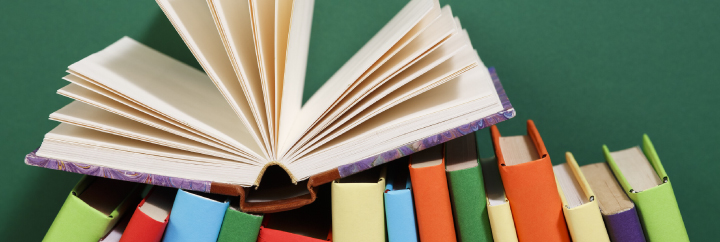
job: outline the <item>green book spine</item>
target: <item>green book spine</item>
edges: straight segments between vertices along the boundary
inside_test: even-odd
[[[97,242],[118,222],[121,216],[127,209],[130,203],[134,202],[133,196],[137,196],[141,186],[135,186],[133,192],[129,193],[122,203],[109,215],[104,214],[89,205],[80,199],[77,195],[82,193],[96,178],[91,176],[84,176],[72,190],[63,205],[42,241],[47,242]]]
[[[258,216],[245,213],[229,207],[226,211],[217,241],[220,242],[256,242],[263,217],[264,216]]]
[[[663,183],[655,187],[639,192],[635,192],[613,159],[607,146],[603,146],[603,150],[608,163],[619,182],[631,200],[636,204],[639,215],[646,237],[649,242],[688,242],[690,241],[668,176],[661,163],[658,155],[648,136],[644,134],[643,139],[643,151],[659,177],[663,179]]]
[[[459,241],[466,242],[488,242],[493,241],[486,203],[485,196],[485,190],[480,168],[479,166],[460,170],[447,172],[455,221],[455,225]]]

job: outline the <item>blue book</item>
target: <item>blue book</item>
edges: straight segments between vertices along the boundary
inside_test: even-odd
[[[225,213],[229,206],[229,199],[224,196],[194,192],[190,192],[180,189],[177,193],[173,207],[164,237],[163,242],[213,242],[217,241],[219,233],[224,217]]]
[[[405,158],[388,165],[386,189],[384,195],[388,237],[390,242],[418,242],[416,223],[411,185],[408,168],[408,160]]]

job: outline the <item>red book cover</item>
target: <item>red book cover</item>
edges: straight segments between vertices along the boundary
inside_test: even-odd
[[[154,187],[138,205],[131,218],[119,242],[157,242],[161,241],[164,232],[169,220],[169,213],[173,203],[177,189],[162,187]],[[159,220],[158,215],[164,215],[164,212],[168,212],[164,219]],[[143,207],[146,203],[152,206]]]
[[[305,236],[283,231],[262,227],[259,232],[257,242],[324,242],[331,241],[331,235],[328,235],[328,240],[323,240],[315,238]]]

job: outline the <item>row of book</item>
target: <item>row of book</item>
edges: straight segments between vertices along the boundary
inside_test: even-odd
[[[570,152],[566,153],[566,163],[553,166],[541,137],[533,122],[528,120],[527,135],[501,136],[496,126],[491,128],[495,159],[479,159],[475,135],[466,135],[389,163],[333,182],[328,186],[321,186],[316,202],[294,210],[262,215],[248,214],[231,205],[236,198],[158,186],[143,190],[142,184],[97,177],[85,176],[73,189],[45,237],[45,241],[265,241],[424,241],[615,241],[689,241],[687,233],[668,177],[648,136],[643,137],[642,146],[611,152],[603,145],[606,162],[579,166]]]

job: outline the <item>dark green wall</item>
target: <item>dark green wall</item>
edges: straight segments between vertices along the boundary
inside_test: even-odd
[[[518,114],[516,118],[499,125],[504,135],[524,134],[526,119],[534,119],[556,164],[563,162],[563,152],[572,150],[581,165],[602,161],[601,145],[606,144],[613,150],[639,145],[644,132],[651,137],[670,177],[691,239],[695,241],[712,241],[719,235],[717,218],[720,213],[716,174],[720,171],[719,130],[715,124],[720,117],[716,108],[719,103],[720,1],[693,1],[686,4],[679,1],[530,1],[456,1],[441,1],[451,4],[486,65],[496,67],[508,95]],[[4,157],[0,172],[0,188],[3,193],[0,209],[0,241],[37,241],[41,239],[79,175],[27,166],[22,163],[24,155],[39,146],[44,134],[57,124],[46,119],[50,113],[69,103],[69,99],[56,95],[55,91],[67,83],[61,79],[67,66],[127,35],[195,67],[199,66],[153,0],[113,1],[68,0],[64,1],[4,1],[0,9],[0,154]],[[341,1],[317,0],[305,93],[306,99],[404,5],[405,1]],[[489,143],[485,144],[483,155],[490,155]]]

